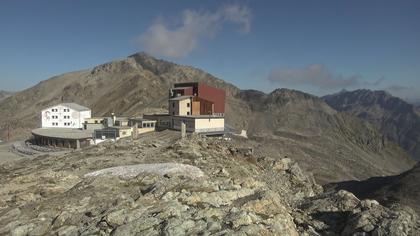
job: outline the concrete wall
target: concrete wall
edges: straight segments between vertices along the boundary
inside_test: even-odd
[[[191,98],[184,98],[186,99],[178,100],[170,100],[169,109],[169,114],[172,115],[180,115],[182,116],[191,115],[191,108],[192,104],[191,102]]]
[[[122,138],[127,137],[131,137],[132,135],[133,129],[131,128],[127,129],[119,129],[119,137]]]
[[[86,123],[88,124],[84,124],[84,128],[87,130],[92,130],[92,131],[96,129],[102,129],[106,127],[103,124],[99,123]]]
[[[181,125],[183,121],[186,125],[187,132],[194,132],[195,130],[195,122],[193,118],[177,117],[172,117],[172,128],[176,130],[181,130]]]
[[[138,128],[138,134],[147,133],[147,132],[151,132],[155,131],[155,127],[152,127],[148,128]]]
[[[156,125],[155,123],[156,130],[160,131],[161,130],[167,129],[172,127],[172,117],[168,115],[149,115],[145,114],[144,113],[143,118],[151,120],[156,120]]]
[[[80,111],[74,110],[68,107],[60,105],[58,105],[42,110],[41,115],[41,126],[44,128],[83,128],[84,120],[91,117],[91,111]],[[65,111],[65,109],[69,109],[69,111]]]
[[[195,119],[195,132],[199,133],[204,132],[209,132],[224,131],[224,118],[207,118],[203,119]]]
[[[85,147],[91,145],[93,141],[90,139],[83,139],[79,140],[71,139],[61,139],[57,138],[40,136],[34,135],[34,141],[36,145],[43,146],[47,146],[63,148],[71,148],[75,149]]]

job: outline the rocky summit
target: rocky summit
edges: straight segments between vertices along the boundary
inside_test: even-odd
[[[409,208],[397,204],[386,208],[374,200],[360,200],[353,194],[344,190],[326,192],[314,180],[313,176],[301,169],[292,157],[274,158],[268,155],[262,155],[250,148],[249,140],[240,137],[222,138],[207,138],[196,135],[181,139],[179,133],[172,131],[143,134],[139,139],[121,139],[116,142],[105,142],[98,145],[60,155],[46,155],[20,161],[8,162],[0,167],[0,235],[201,235],[418,235],[420,231],[418,215]]]

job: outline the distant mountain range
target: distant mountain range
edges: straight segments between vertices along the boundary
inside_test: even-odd
[[[90,107],[95,116],[108,115],[114,111],[117,115],[138,116],[144,113],[162,112],[167,110],[167,90],[173,83],[185,81],[195,81],[204,82],[212,86],[225,89],[227,93],[226,116],[227,123],[238,130],[246,129],[253,143],[270,156],[279,157],[287,156],[299,161],[304,168],[314,173],[316,179],[321,183],[335,182],[347,180],[360,180],[375,176],[397,174],[409,169],[414,165],[414,161],[397,145],[386,138],[371,124],[346,113],[338,112],[318,97],[298,91],[283,89],[277,89],[268,94],[254,90],[242,90],[201,70],[192,67],[179,65],[152,57],[144,53],[137,53],[124,59],[103,64],[87,70],[66,73],[41,82],[33,87],[17,93],[0,103],[0,112],[8,115],[0,116],[0,124],[9,123],[13,126],[12,135],[15,139],[27,138],[31,129],[39,126],[40,121],[39,113],[42,108],[61,102],[74,102]]]
[[[360,90],[354,91],[343,91],[339,93],[322,97],[330,106],[339,111],[345,112],[363,119],[371,123],[376,127],[388,138],[398,143],[414,157],[415,159],[420,160],[420,119],[417,108],[401,99],[393,96],[386,92],[382,91]]]

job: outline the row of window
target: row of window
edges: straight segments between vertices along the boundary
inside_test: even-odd
[[[152,127],[154,127],[154,123],[143,123],[143,128]]]
[[[172,106],[174,109],[175,105],[175,102],[172,102]],[[190,108],[190,103],[189,102],[186,104],[188,108],[189,106]]]
[[[64,108],[63,111],[66,112],[70,112],[70,109],[66,108]],[[53,112],[58,112],[58,109],[57,108],[53,108],[52,111]]]
[[[57,126],[60,124],[57,122],[52,122],[52,126]],[[69,122],[64,122],[64,126],[69,126],[72,124]]]
[[[52,119],[58,119],[58,116],[54,115],[53,114]],[[65,115],[64,118],[65,119],[70,119],[70,116]]]

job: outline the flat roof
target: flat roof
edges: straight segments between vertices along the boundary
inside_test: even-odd
[[[127,117],[115,117],[115,120],[118,121],[127,121],[130,119]]]
[[[104,119],[109,117],[91,117],[89,118],[84,118],[87,119]]]
[[[121,129],[130,129],[133,127],[127,126],[111,126],[107,128]]]
[[[49,137],[49,138],[70,139],[85,139],[92,138],[92,131],[78,129],[64,128],[40,128],[32,130],[32,134],[38,136]]]
[[[206,115],[189,115],[185,116],[179,115],[173,115],[173,117],[180,117],[184,118],[197,119],[212,118],[223,118],[223,119],[226,117],[222,116]]]
[[[157,113],[153,114],[144,114],[144,116],[170,116],[170,114],[168,113]]]
[[[176,87],[170,88],[173,90],[185,89],[192,88],[192,86],[185,86],[183,87]]]
[[[183,95],[185,96],[180,96],[168,99],[171,100],[182,100],[191,98],[194,96],[187,95]]]
[[[145,116],[149,116],[164,117],[174,117],[191,118],[189,119],[196,118],[226,118],[223,116],[207,115],[190,115],[186,116],[178,115],[171,115],[166,113],[162,113],[160,114],[145,114]]]
[[[129,120],[137,121],[146,122],[156,122],[156,120],[143,118],[130,118]]]

